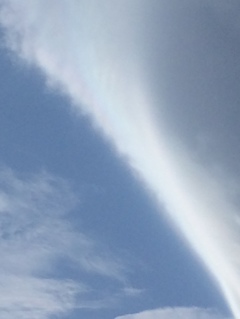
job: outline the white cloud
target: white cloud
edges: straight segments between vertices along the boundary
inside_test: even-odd
[[[1,291],[0,298],[0,314],[2,318],[9,319],[15,318],[24,319],[45,319],[55,314],[64,314],[76,307],[76,296],[80,296],[86,292],[85,287],[75,282],[66,280],[62,280],[38,278],[30,275],[24,276],[10,274],[0,276]]]
[[[22,319],[45,319],[57,314],[63,314],[75,308],[97,308],[106,306],[106,300],[100,298],[94,299],[94,291],[84,279],[83,272],[101,276],[107,276],[115,280],[121,281],[123,277],[123,267],[85,234],[81,230],[73,229],[68,214],[77,202],[76,196],[72,192],[64,180],[52,176],[46,173],[26,177],[26,176],[17,177],[10,169],[0,170],[0,253],[1,257],[0,270],[0,317],[7,319],[17,318]],[[79,271],[79,280],[71,279],[70,274],[59,275],[59,268],[58,264],[61,259],[61,263],[67,262],[74,266]]]
[[[168,308],[158,309],[146,311],[139,313],[133,314],[129,314],[117,317],[114,319],[228,319],[225,317],[212,310],[207,309],[195,308],[183,308],[179,307],[181,308]]]
[[[6,1],[2,0],[1,22],[5,27],[9,47],[28,63],[38,67],[46,76],[48,82],[57,86],[70,97],[79,111],[88,113],[96,124],[145,183],[148,189],[154,193],[160,206],[164,205],[168,213],[217,280],[236,318],[240,318],[240,287],[239,260],[240,241],[239,208],[234,201],[229,191],[227,181],[228,177],[223,180],[215,178],[208,167],[203,167],[193,158],[192,153],[174,138],[165,126],[164,120],[161,116],[161,101],[158,101],[158,120],[154,111],[155,103],[147,89],[152,83],[146,83],[141,65],[141,53],[145,43],[141,44],[141,24],[144,18],[144,5],[150,5],[149,1],[124,1],[101,0],[101,5],[98,0],[54,0],[50,2],[46,0],[26,1],[10,0]],[[92,268],[86,255],[80,262],[83,266]],[[93,265],[106,274],[105,266],[100,261]],[[3,197],[0,203],[4,208],[7,199]],[[52,249],[48,246],[46,251]]]

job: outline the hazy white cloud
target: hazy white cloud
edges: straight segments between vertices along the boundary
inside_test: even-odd
[[[35,276],[30,275],[20,276],[19,274],[13,275],[9,270],[9,274],[0,275],[1,292],[0,297],[0,313],[3,318],[10,319],[16,318],[23,319],[30,319],[34,318],[39,319],[45,319],[53,315],[65,314],[78,306],[76,302],[76,297],[79,297],[87,291],[85,287],[75,282],[68,280],[62,280],[42,278],[38,278]]]
[[[219,314],[212,310],[207,309],[195,308],[164,308],[162,309],[158,309],[146,311],[139,313],[133,314],[129,314],[115,318],[116,319],[228,319]]]
[[[125,296],[134,297],[138,296],[144,293],[144,290],[142,289],[140,289],[129,286],[130,287],[124,287],[123,289],[123,293]]]
[[[75,308],[97,308],[106,306],[106,300],[100,298],[94,299],[94,291],[81,274],[83,272],[101,276],[107,276],[115,280],[121,281],[123,277],[123,267],[101,247],[80,230],[73,228],[68,215],[77,202],[76,198],[65,181],[45,173],[32,176],[18,176],[8,169],[1,169],[0,174],[0,252],[1,256],[0,273],[0,317],[8,319],[18,318],[23,319],[45,319],[55,314],[63,314]],[[59,275],[60,263],[68,262],[79,270],[79,280],[68,278],[69,274]],[[112,297],[110,296],[108,301],[110,302]]]
[[[188,150],[177,139],[173,137],[163,123],[160,111],[162,101],[158,101],[158,119],[154,111],[155,103],[146,88],[152,85],[147,83],[141,68],[141,53],[144,45],[141,41],[141,26],[144,20],[144,7],[152,4],[148,1],[117,1],[103,0],[100,5],[99,0],[71,0],[67,2],[60,0],[50,1],[39,0],[33,1],[1,0],[1,21],[5,29],[8,46],[26,62],[38,67],[46,76],[48,82],[58,87],[70,97],[77,109],[92,116],[94,124],[99,128],[142,179],[149,190],[155,193],[159,205],[165,207],[172,219],[216,278],[236,318],[240,318],[240,277],[239,272],[240,260],[239,256],[240,240],[239,207],[234,200],[239,195],[239,189],[233,197],[227,183],[228,176],[222,180],[213,175],[209,168],[197,163],[192,154],[195,150]],[[100,261],[93,266],[106,273],[105,267]],[[81,265],[92,266],[87,258],[81,258]],[[4,208],[7,199],[3,197],[0,203]]]

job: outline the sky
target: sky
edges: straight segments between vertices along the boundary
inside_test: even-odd
[[[0,0],[0,75],[0,255],[0,317],[6,319],[73,319],[77,318],[126,319],[240,319],[240,206],[239,141],[240,113],[239,66],[240,40],[239,5],[238,1],[206,0],[147,0],[29,0]]]

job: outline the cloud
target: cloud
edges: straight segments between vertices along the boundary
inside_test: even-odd
[[[27,63],[38,68],[45,74],[48,84],[56,87],[69,96],[77,112],[86,113],[91,117],[94,124],[112,144],[122,157],[126,160],[140,180],[144,182],[146,189],[154,194],[161,211],[163,206],[168,214],[214,276],[225,296],[236,318],[240,318],[240,289],[239,260],[240,242],[239,205],[235,201],[239,194],[239,189],[234,193],[230,187],[228,174],[222,179],[214,175],[210,168],[197,161],[194,155],[194,149],[188,150],[166,126],[161,110],[164,102],[151,96],[148,89],[152,85],[146,80],[142,66],[148,63],[141,54],[144,46],[141,30],[144,19],[144,7],[152,4],[148,1],[131,1],[125,0],[117,2],[103,0],[100,5],[98,0],[72,0],[68,1],[56,0],[51,1],[37,0],[32,2],[12,0],[7,1],[1,0],[1,22],[4,28],[8,47]],[[100,260],[92,265],[87,256],[80,258],[81,267],[92,267],[107,274],[105,266]],[[6,199],[2,198],[1,205],[6,205]],[[52,247],[47,247],[46,254]],[[66,248],[70,246],[63,241]]]
[[[1,256],[0,273],[0,317],[8,319],[18,318],[23,319],[45,319],[55,315],[64,314],[76,308],[85,308],[92,309],[106,307],[106,301],[111,302],[111,297],[101,297],[93,287],[83,274],[86,273],[121,282],[124,276],[121,263],[108,254],[104,248],[97,244],[82,231],[73,227],[70,216],[70,212],[78,201],[66,182],[61,179],[46,173],[28,176],[18,176],[9,169],[1,169],[0,174],[0,252]],[[61,272],[61,267],[65,264],[73,265],[78,274],[78,279],[73,279],[69,273]]]
[[[85,288],[73,281],[38,278],[30,275],[22,276],[10,274],[8,275],[2,275],[0,278],[1,289],[0,300],[0,313],[3,318],[10,319],[14,318],[25,319],[29,319],[33,318],[40,319],[44,319],[57,314],[65,314],[73,309],[77,307],[76,300],[76,296],[85,293]]]
[[[169,319],[228,319],[225,317],[212,310],[207,309],[195,308],[164,308],[162,309],[150,310],[135,314],[130,314],[122,316],[115,318],[116,319]]]

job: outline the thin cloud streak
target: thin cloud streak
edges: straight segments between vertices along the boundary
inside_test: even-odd
[[[37,278],[33,276],[21,276],[5,275],[0,277],[1,288],[0,303],[1,304],[0,313],[3,318],[10,319],[16,318],[23,319],[30,319],[34,318],[39,319],[45,319],[57,314],[62,315],[75,308],[76,308],[76,296],[86,293],[85,286],[82,287],[75,282],[72,281]]]
[[[75,299],[77,295],[82,293],[86,288],[76,282],[65,279],[51,279],[47,278],[47,273],[52,269],[51,265],[58,253],[58,247],[56,247],[54,242],[63,235],[67,238],[68,232],[60,216],[65,213],[73,203],[73,199],[71,195],[63,185],[49,176],[46,175],[35,177],[27,181],[16,177],[10,169],[1,170],[0,197],[1,206],[0,211],[0,239],[1,237],[0,249],[2,260],[0,267],[0,282],[1,286],[0,303],[0,313],[2,317],[9,319],[15,318],[26,319],[34,318],[39,319],[48,318],[50,315],[64,313],[68,310],[75,307]]]
[[[97,296],[98,292],[92,288],[87,279],[81,274],[86,273],[121,282],[124,275],[122,266],[102,248],[81,231],[74,229],[70,221],[66,216],[76,204],[77,200],[65,181],[45,173],[28,176],[17,176],[9,169],[1,169],[0,174],[0,250],[1,257],[0,274],[0,317],[8,319],[18,318],[23,319],[44,319],[49,318],[53,315],[64,315],[74,309],[84,308],[88,309],[105,308],[107,303],[115,302],[110,294],[108,299],[107,293],[104,297]],[[65,262],[72,265],[80,276],[73,280],[69,274],[60,274],[61,265]]]
[[[157,319],[155,318],[162,319],[226,319],[228,318],[222,316],[214,311],[209,309],[193,308],[164,308],[162,309],[157,309],[141,312],[142,313],[130,314],[126,315],[117,317],[114,319]]]
[[[145,88],[149,86],[145,81],[141,68],[141,53],[142,46],[137,28],[144,17],[142,8],[150,2],[142,1],[122,1],[117,4],[106,0],[99,6],[98,1],[52,1],[50,6],[46,1],[41,0],[33,2],[11,0],[7,2],[1,0],[2,8],[1,21],[5,29],[8,46],[26,62],[39,68],[45,74],[49,84],[56,87],[71,98],[76,110],[90,115],[95,126],[100,129],[143,181],[148,189],[155,194],[160,207],[164,206],[176,224],[217,280],[236,318],[240,319],[240,281],[239,268],[240,264],[239,253],[240,247],[239,216],[238,209],[226,188],[225,181],[220,180],[211,174],[208,169],[196,161],[189,150],[179,143],[163,125],[163,119],[155,117],[153,100]]]

